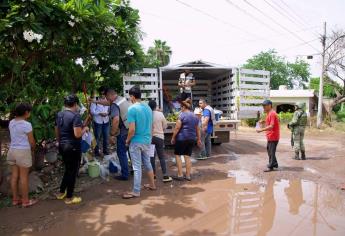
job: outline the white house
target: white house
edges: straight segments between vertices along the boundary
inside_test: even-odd
[[[315,91],[312,89],[293,89],[291,90],[287,89],[287,86],[279,86],[279,90],[270,90],[270,99],[273,103],[273,106],[277,113],[282,112],[292,112],[294,108],[294,106],[297,102],[301,102],[306,104],[306,112],[308,116],[312,116],[315,114],[317,101],[316,102],[316,98]]]

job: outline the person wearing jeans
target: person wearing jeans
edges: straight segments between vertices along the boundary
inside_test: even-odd
[[[155,149],[159,159],[163,176],[163,182],[172,182],[172,177],[168,176],[164,151],[164,131],[167,127],[167,122],[165,118],[163,113],[157,110],[157,105],[156,101],[150,99],[149,104],[153,114],[152,139],[152,144],[155,145]],[[155,176],[156,176],[155,160],[156,160],[155,155],[151,157],[151,163]]]
[[[75,184],[78,172],[80,162],[81,158],[81,143],[82,135],[86,132],[88,132],[88,127],[83,127],[83,126],[80,114],[78,112],[79,107],[78,106],[79,100],[77,96],[72,94],[66,97],[64,101],[65,107],[64,111],[59,112],[56,119],[55,126],[55,131],[57,140],[59,144],[59,150],[63,160],[65,168],[65,170],[62,181],[60,187],[60,192],[56,195],[57,199],[61,200],[65,199],[65,204],[78,204],[83,200],[79,197],[73,196]]]
[[[112,89],[108,89],[106,95],[107,101],[111,104],[110,107],[111,130],[110,133],[112,138],[116,137],[117,151],[117,156],[118,156],[121,168],[121,175],[115,177],[117,180],[126,181],[129,179],[128,161],[127,152],[126,141],[128,133],[128,130],[125,125],[121,118],[120,109],[118,105],[115,102],[117,98],[117,92]]]
[[[140,196],[142,173],[141,166],[143,164],[147,173],[150,184],[143,185],[145,189],[152,190],[156,190],[154,179],[154,175],[150,160],[149,152],[151,143],[152,131],[152,124],[153,120],[152,111],[149,106],[145,103],[141,101],[141,92],[139,87],[135,86],[129,90],[130,99],[133,105],[129,107],[127,116],[127,120],[129,125],[128,137],[127,135],[126,145],[129,145],[129,150],[132,162],[133,169],[134,173],[134,178],[133,191],[122,194],[124,199],[128,199],[138,197]]]
[[[100,124],[96,122],[93,123],[94,134],[96,141],[96,145],[94,153],[95,153],[95,156],[99,156],[100,155],[99,146],[101,145],[100,141],[102,136],[103,142],[103,155],[109,155],[108,148],[109,140],[108,142],[109,138],[110,127],[109,122]]]
[[[153,175],[153,171],[150,160],[150,146],[149,144],[145,144],[137,143],[134,142],[130,144],[129,151],[131,155],[132,164],[134,173],[133,192],[134,196],[140,196],[141,187],[142,175],[142,164],[147,172],[151,172]],[[148,189],[153,190],[156,188],[153,183],[153,185],[144,185],[144,187]],[[126,198],[125,194],[123,198]]]
[[[213,125],[212,112],[214,112],[209,109],[213,109],[209,107],[204,99],[200,99],[199,104],[199,106],[202,110],[202,129],[201,133],[202,139],[202,149],[200,157],[197,159],[202,160],[209,158],[211,155],[211,145],[212,147],[211,141],[211,137],[213,133]]]
[[[94,150],[94,152],[95,156],[99,156],[100,154],[99,148],[101,144],[101,136],[103,140],[103,154],[105,155],[109,155],[108,151],[109,135],[110,128],[109,123],[109,106],[104,105],[95,103],[92,103],[90,107],[90,111],[93,118],[93,125],[94,133],[97,145],[96,146]],[[100,98],[101,99],[105,99],[105,90],[102,86],[99,90]]]
[[[259,128],[256,130],[258,133],[266,131],[267,145],[267,151],[269,158],[269,163],[266,170],[263,171],[268,172],[275,170],[274,169],[274,168],[278,168],[278,164],[276,156],[276,151],[277,147],[280,137],[280,128],[279,119],[277,113],[273,110],[272,106],[272,102],[270,100],[266,100],[262,103],[264,111],[267,114],[264,128]]]

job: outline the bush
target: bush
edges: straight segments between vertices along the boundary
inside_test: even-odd
[[[246,125],[250,127],[255,127],[257,122],[257,119],[255,118],[251,118],[247,119],[243,120],[243,121],[245,124]]]
[[[341,111],[339,111],[336,113],[337,119],[337,121],[345,122],[345,110]]]
[[[285,112],[287,113],[282,112],[281,111],[278,115],[279,118],[281,123],[288,123],[292,120],[293,116],[293,113]]]

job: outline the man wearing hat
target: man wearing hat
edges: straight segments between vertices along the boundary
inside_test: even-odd
[[[272,106],[272,102],[269,100],[265,100],[262,104],[264,111],[266,114],[265,126],[266,127],[257,129],[258,133],[266,131],[267,143],[267,150],[269,158],[269,163],[265,172],[269,172],[274,170],[274,168],[278,168],[278,163],[276,157],[276,151],[277,147],[280,137],[280,128],[279,119],[277,113],[273,110]]]
[[[304,142],[304,138],[305,128],[307,124],[307,115],[305,111],[303,110],[304,106],[304,103],[296,103],[296,108],[292,121],[288,124],[288,128],[291,129],[292,133],[292,142],[291,142],[294,148],[295,154],[295,155],[294,159],[299,160],[300,160],[300,158],[299,154],[301,151],[301,158],[302,160],[306,160],[305,149]]]

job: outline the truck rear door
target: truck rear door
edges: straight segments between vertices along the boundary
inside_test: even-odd
[[[139,86],[142,92],[142,99],[145,99],[156,100],[157,104],[160,104],[161,99],[161,84],[159,79],[158,70],[153,68],[144,68],[143,70],[137,73],[129,75],[125,75],[123,78],[124,97],[129,98],[129,89],[135,85]]]
[[[257,117],[258,112],[262,113],[263,109],[261,105],[264,100],[269,98],[270,88],[270,72],[261,70],[243,69],[239,69],[238,84],[238,90],[239,92],[237,101],[238,111],[238,119],[242,119],[255,118]]]

